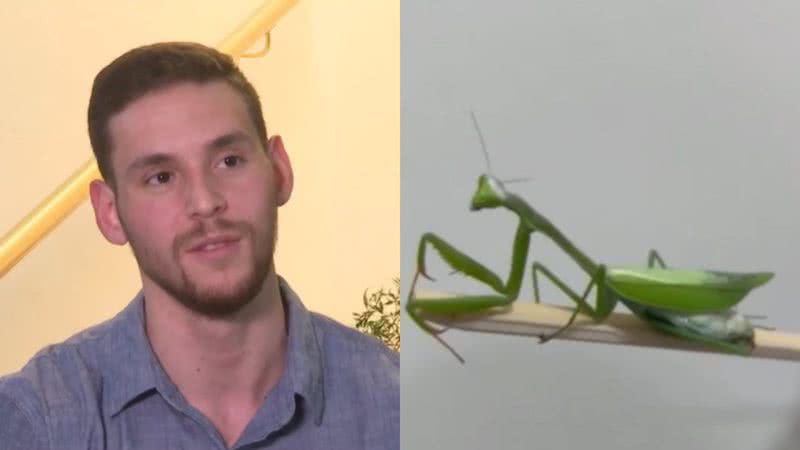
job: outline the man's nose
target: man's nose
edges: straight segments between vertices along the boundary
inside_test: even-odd
[[[191,181],[186,184],[187,209],[190,216],[196,216],[207,217],[212,216],[225,209],[226,205],[225,198],[220,189],[217,181],[211,176],[203,174],[199,174],[191,178]]]

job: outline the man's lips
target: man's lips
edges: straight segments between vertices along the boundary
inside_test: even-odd
[[[227,248],[239,241],[241,239],[239,236],[227,235],[221,235],[217,236],[210,236],[192,243],[187,250],[189,252],[209,252],[220,249]]]

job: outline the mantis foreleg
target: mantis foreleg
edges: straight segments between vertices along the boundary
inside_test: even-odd
[[[527,258],[531,230],[520,222],[516,231],[512,251],[512,263],[508,279],[505,283],[493,272],[477,261],[454,247],[433,233],[425,233],[421,238],[418,248],[417,259],[418,273],[433,281],[426,271],[425,262],[426,247],[428,243],[435,248],[447,265],[456,271],[473,278],[489,286],[497,292],[508,298],[514,299],[518,296],[521,285],[525,262]]]
[[[444,261],[448,265],[456,272],[460,272],[490,286],[496,291],[503,292],[504,288],[502,280],[496,274],[486,267],[433,233],[426,233],[422,235],[419,243],[417,257],[417,269],[420,274],[431,281],[435,281],[432,277],[427,274],[425,260],[427,244],[429,244],[436,249]]]
[[[478,312],[494,307],[508,305],[516,299],[519,293],[532,230],[520,221],[515,235],[512,252],[512,262],[508,280],[504,283],[496,274],[474,259],[454,247],[433,233],[424,233],[420,240],[417,256],[417,272],[412,283],[406,308],[409,315],[419,326],[434,336],[441,333],[441,330],[436,330],[424,323],[420,317],[420,313],[447,314]],[[433,281],[426,271],[425,261],[426,249],[429,244],[437,250],[446,264],[456,271],[484,283],[501,295],[462,296],[458,297],[429,299],[413,297],[414,288],[419,274]],[[464,361],[453,349],[437,337],[459,360]]]

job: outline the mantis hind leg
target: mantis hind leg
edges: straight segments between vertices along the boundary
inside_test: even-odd
[[[546,267],[540,263],[534,262],[532,266],[532,272],[535,300],[539,304],[538,278],[536,272],[540,272],[549,279],[569,297],[577,306],[573,313],[566,324],[551,334],[540,337],[540,343],[544,343],[556,337],[568,329],[574,322],[579,312],[583,312],[596,320],[600,320],[608,316],[613,309],[615,303],[612,298],[607,296],[606,290],[602,288],[605,277],[605,267],[601,265],[593,275],[581,296],[577,294],[551,271]],[[593,286],[598,287],[597,294],[596,307],[594,308],[586,301]]]
[[[655,249],[651,249],[648,255],[648,268],[653,268],[656,262],[662,268],[666,268],[664,261]]]

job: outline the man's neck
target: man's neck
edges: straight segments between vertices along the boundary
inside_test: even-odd
[[[153,350],[167,374],[190,403],[208,415],[214,415],[223,420],[233,420],[234,411],[255,411],[266,395],[277,383],[283,371],[287,337],[284,310],[276,275],[271,272],[256,298],[232,316],[223,319],[206,317],[190,310],[158,288],[152,285],[149,293],[145,285],[145,313],[146,331]]]

